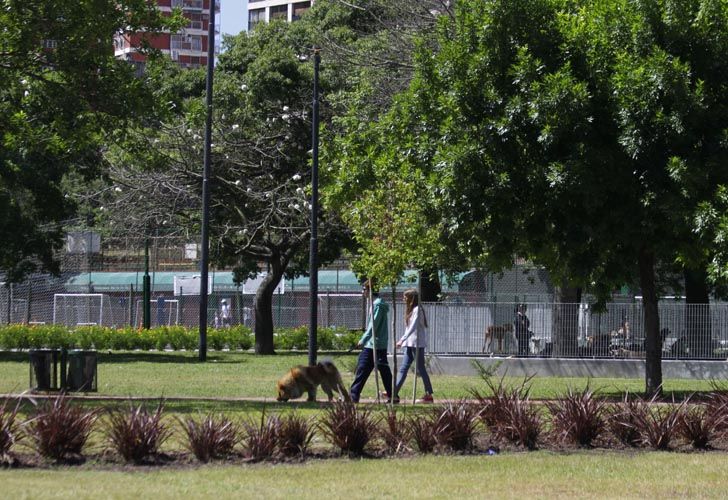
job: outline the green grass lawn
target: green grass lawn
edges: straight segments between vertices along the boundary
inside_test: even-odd
[[[397,459],[340,459],[314,460],[299,464],[213,465],[176,468],[127,468],[120,470],[100,470],[90,465],[46,469],[0,470],[4,498],[318,498],[622,498],[669,498],[680,497],[725,498],[725,478],[728,473],[728,464],[723,453],[697,453],[685,454],[650,452],[593,452],[555,453],[547,452],[513,453],[494,456],[431,456]]]
[[[257,356],[249,353],[210,352],[206,363],[198,362],[196,352],[102,352],[98,359],[98,395],[117,396],[216,398],[269,398],[274,401],[276,381],[292,366],[307,363],[306,353],[284,353],[273,356]],[[532,381],[532,398],[551,398],[565,394],[569,388],[580,389],[589,383],[590,387],[604,394],[616,396],[626,390],[637,394],[644,389],[644,381],[633,379],[597,379],[536,377]],[[0,393],[18,393],[29,389],[29,362],[27,353],[11,352],[0,352]],[[431,375],[436,398],[454,399],[469,396],[473,389],[486,391],[486,384],[477,376]],[[665,392],[679,396],[695,391],[708,391],[711,386],[709,381],[689,380],[665,380]],[[340,368],[345,385],[352,383],[357,354],[322,354],[320,358],[331,358]],[[375,382],[372,374],[362,397],[375,398]],[[410,375],[403,389],[403,398],[411,397],[414,377]],[[508,378],[507,383],[520,383],[522,379]],[[319,399],[324,400],[326,395],[319,391]]]

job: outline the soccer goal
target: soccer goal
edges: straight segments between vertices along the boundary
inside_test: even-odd
[[[180,301],[177,299],[165,299],[154,299],[150,300],[151,324],[155,326],[170,326],[179,324],[180,314]],[[137,327],[141,327],[143,323],[143,310],[142,312],[143,299],[136,300],[136,308],[135,315]]]
[[[113,324],[112,310],[109,296],[102,294],[94,293],[96,294],[54,294],[53,315],[53,323],[69,326],[76,326],[109,325]]]

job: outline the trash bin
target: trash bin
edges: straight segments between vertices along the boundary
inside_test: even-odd
[[[70,350],[67,357],[68,363],[68,368],[66,380],[66,389],[70,391],[93,392],[97,392],[97,351]]]
[[[29,351],[30,365],[30,386],[32,391],[56,391],[60,390],[58,378],[59,372],[59,363],[61,356],[61,351],[57,349],[38,349]]]

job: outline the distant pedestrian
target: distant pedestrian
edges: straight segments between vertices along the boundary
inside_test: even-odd
[[[226,298],[221,300],[220,315],[220,319],[222,327],[230,327],[232,322],[231,308]]]
[[[530,329],[530,322],[526,314],[526,304],[518,304],[515,309],[514,328],[518,345],[518,354],[521,356],[527,356],[529,353],[529,346],[531,334]]]
[[[412,362],[416,359],[416,374],[422,378],[425,391],[424,396],[416,402],[433,403],[433,391],[430,379],[425,366],[425,349],[427,345],[427,329],[428,325],[424,309],[419,305],[419,293],[413,289],[409,289],[404,292],[405,312],[405,329],[403,335],[396,344],[397,348],[404,347],[403,351],[404,359],[397,378],[395,393],[395,399],[405,380]]]
[[[387,398],[391,398],[392,380],[392,374],[387,358],[388,336],[388,323],[387,319],[389,306],[380,298],[378,292],[371,289],[370,282],[367,282],[364,288],[364,297],[368,300],[370,293],[373,300],[373,310],[369,316],[368,326],[356,346],[362,348],[358,361],[354,381],[351,386],[350,393],[353,402],[358,402],[364,386],[374,367],[374,360],[376,355],[376,367],[380,374]]]

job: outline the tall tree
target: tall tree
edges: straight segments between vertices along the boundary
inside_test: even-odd
[[[420,55],[412,102],[423,118],[422,128],[439,147],[434,164],[443,166],[440,180],[454,238],[468,242],[470,252],[503,261],[518,253],[544,265],[557,281],[581,285],[604,301],[616,285],[639,281],[645,309],[646,361],[646,391],[658,394],[662,381],[658,309],[658,265],[684,258],[695,243],[695,217],[701,201],[711,199],[716,186],[725,184],[726,134],[728,123],[726,92],[728,5],[718,0],[668,1],[597,0],[578,2],[555,0],[460,0],[453,20],[445,18],[440,27],[440,51]]]
[[[274,354],[272,301],[274,291],[284,275],[296,275],[305,273],[308,240],[310,233],[310,139],[313,66],[305,56],[310,55],[313,44],[307,24],[303,21],[291,24],[277,22],[258,26],[255,31],[228,38],[217,68],[212,158],[210,234],[212,260],[218,265],[232,268],[238,281],[265,272],[255,298],[255,352],[261,354]],[[159,91],[158,100],[167,104],[155,126],[139,126],[125,146],[109,151],[111,188],[104,191],[106,197],[104,216],[107,227],[118,218],[114,225],[128,231],[134,223],[141,232],[161,222],[166,231],[195,229],[199,220],[203,115],[201,73],[179,72],[173,66],[149,67],[149,78],[157,79]],[[319,222],[320,260],[324,262],[336,257],[348,236],[338,219],[322,211]],[[330,66],[323,64],[322,87],[328,89]]]
[[[37,268],[55,271],[59,268],[53,258],[63,239],[62,221],[73,214],[74,206],[63,193],[62,182],[65,175],[75,170],[88,179],[98,173],[102,132],[118,128],[125,120],[145,114],[150,95],[127,64],[114,58],[113,36],[127,30],[152,32],[177,25],[177,17],[164,17],[154,6],[143,0],[83,0],[75,2],[50,2],[39,0],[2,0],[0,4],[0,79],[4,82],[0,91],[0,235],[3,243],[0,253],[0,267],[6,274],[6,281],[18,281],[24,274]]]

